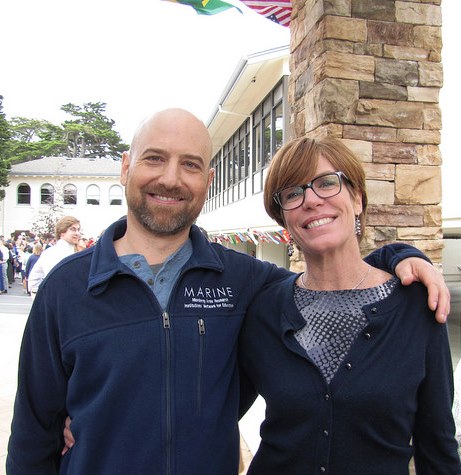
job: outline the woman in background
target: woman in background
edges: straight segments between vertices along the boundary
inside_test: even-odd
[[[35,264],[38,260],[42,252],[43,248],[41,243],[37,242],[34,246],[32,252],[27,261],[25,271],[25,276],[26,284],[28,281],[28,279],[31,271]],[[27,284],[27,291],[28,295],[31,295],[31,291]]]

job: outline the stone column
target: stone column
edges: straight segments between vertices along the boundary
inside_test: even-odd
[[[367,228],[362,248],[365,253],[389,242],[402,241],[415,245],[437,263],[441,262],[443,243],[441,225],[441,155],[439,151],[441,120],[438,98],[442,82],[441,47],[441,0],[398,1],[394,0],[294,0],[291,27],[291,73],[289,89],[292,128],[295,136],[319,137],[328,135],[340,138],[362,158],[366,170],[369,201]]]

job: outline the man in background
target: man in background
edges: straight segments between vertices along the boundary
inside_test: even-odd
[[[72,216],[65,216],[56,222],[55,235],[58,240],[56,244],[44,250],[33,267],[28,278],[28,286],[29,290],[34,297],[40,284],[54,266],[66,257],[74,253],[80,236],[80,223],[78,219]]]

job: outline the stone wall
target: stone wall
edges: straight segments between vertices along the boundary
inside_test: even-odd
[[[370,202],[363,248],[364,253],[389,242],[402,241],[415,245],[437,263],[441,262],[442,255],[441,180],[441,155],[439,151],[441,120],[438,98],[442,82],[441,47],[441,0],[398,1],[394,0],[294,0],[291,27],[291,53],[289,98],[292,109],[292,128],[294,135],[316,137],[329,135],[343,139],[363,160],[367,175],[367,185]]]

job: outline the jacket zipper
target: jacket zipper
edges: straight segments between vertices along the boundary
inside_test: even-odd
[[[206,333],[205,328],[205,322],[201,317],[198,321],[199,344],[198,367],[198,375],[197,398],[197,414],[199,415],[201,414],[202,384],[203,359],[204,346],[205,334]]]
[[[171,414],[171,346],[169,329],[170,331],[170,318],[168,312],[163,312],[162,316],[163,322],[163,327],[165,331],[166,357],[166,433],[166,475],[171,474],[171,456],[172,434],[171,425],[172,427]]]

